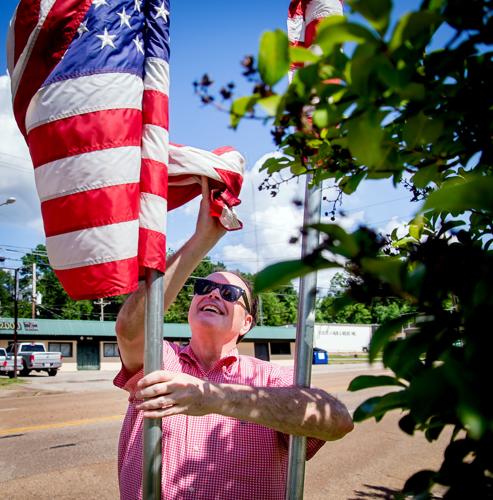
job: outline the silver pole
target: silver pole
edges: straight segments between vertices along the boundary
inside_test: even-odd
[[[146,269],[146,295],[145,318],[145,341],[144,370],[145,374],[161,369],[162,362],[163,323],[164,309],[163,303],[164,293],[164,276],[161,272],[151,269]],[[161,500],[162,454],[162,435],[161,418],[144,420],[143,437],[143,500]]]
[[[315,306],[317,279],[317,273],[313,272],[300,279],[298,314],[296,337],[295,367],[294,384],[301,387],[310,387],[313,349],[313,339],[315,319]],[[298,436],[290,436],[288,474],[286,488],[286,500],[303,500],[306,448],[306,437]],[[321,186],[309,187],[311,176],[306,176],[304,219],[304,226],[320,222],[321,196]],[[304,232],[302,238],[302,258],[310,253],[319,245],[319,232],[311,229]]]

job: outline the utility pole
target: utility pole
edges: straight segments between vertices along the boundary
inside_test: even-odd
[[[14,272],[14,322],[14,346],[13,350],[14,354],[14,378],[17,378],[17,368],[18,364],[17,351],[17,336],[18,314],[18,304],[19,282],[19,269],[15,267]]]
[[[36,319],[36,307],[37,293],[37,289],[36,284],[37,286],[36,268],[36,264],[34,261],[32,264],[32,315],[32,319]]]
[[[100,321],[104,321],[104,307],[112,303],[110,302],[112,301],[105,302],[103,298],[101,298],[97,301],[94,301],[94,305],[95,304],[100,306]]]

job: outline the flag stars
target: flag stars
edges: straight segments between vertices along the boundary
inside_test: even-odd
[[[96,35],[96,37],[100,39],[102,42],[101,46],[101,50],[106,46],[111,46],[112,48],[116,48],[114,44],[113,39],[116,38],[116,35],[110,35],[106,27],[105,26],[104,33],[101,35]]]
[[[79,33],[79,38],[83,36],[86,32],[89,32],[87,25],[88,20],[87,19],[82,22],[81,23],[77,29],[78,35]]]
[[[135,0],[134,7],[134,11],[136,11],[141,12],[142,0]]]
[[[138,52],[144,55],[143,41],[137,36],[132,40],[135,45],[137,52]]]
[[[124,24],[125,25],[129,28],[131,28],[131,26],[129,22],[129,19],[132,17],[126,13],[125,8],[126,7],[123,7],[121,12],[117,13],[117,14],[120,18],[120,26],[121,28]]]
[[[95,6],[95,10],[96,9],[102,6],[108,6],[108,2],[107,4],[106,0],[93,0],[92,4]]]
[[[164,2],[162,2],[161,6],[154,6],[154,7],[156,11],[154,18],[155,17],[157,20],[160,16],[166,23],[168,20],[169,11],[165,9]]]

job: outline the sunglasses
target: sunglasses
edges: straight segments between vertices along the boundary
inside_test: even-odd
[[[221,297],[225,300],[231,303],[235,303],[243,296],[246,311],[250,314],[250,305],[245,291],[241,287],[229,284],[222,284],[206,279],[198,278],[194,284],[194,294],[201,295],[206,295],[210,293],[215,289],[218,289]]]

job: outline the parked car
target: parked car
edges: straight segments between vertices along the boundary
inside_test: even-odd
[[[43,343],[18,343],[17,348],[18,362],[21,361],[21,376],[28,376],[32,369],[39,372],[43,371],[47,372],[49,376],[56,376],[58,370],[62,365],[62,357],[61,352],[47,352]],[[12,343],[7,349],[7,353],[13,355],[14,353],[14,348]]]
[[[0,348],[0,374],[4,374],[9,376],[10,378],[14,377],[14,369],[15,367],[14,362],[14,358],[8,354],[5,348]],[[20,371],[22,367],[20,360],[18,362],[17,371]]]

